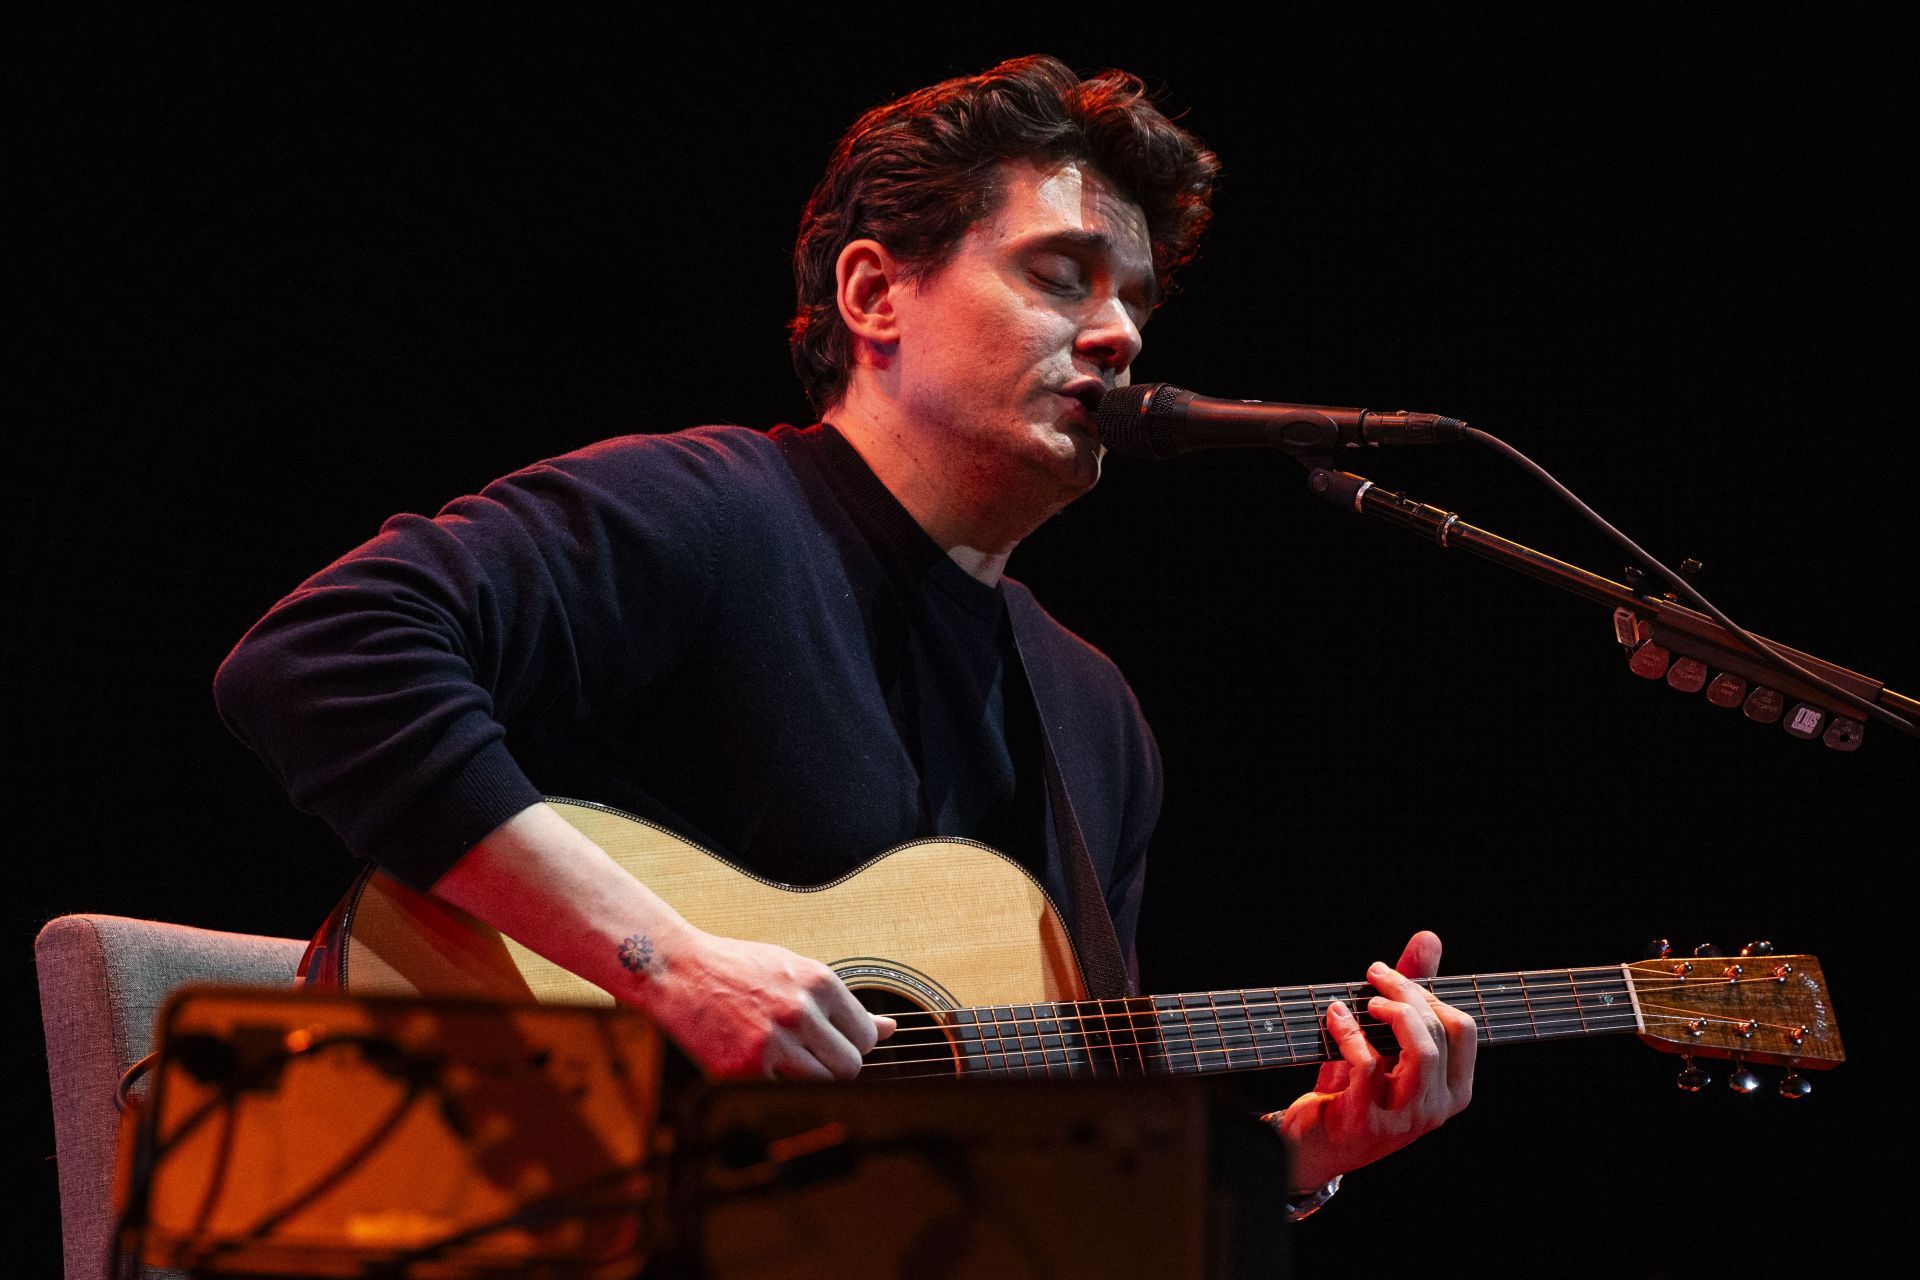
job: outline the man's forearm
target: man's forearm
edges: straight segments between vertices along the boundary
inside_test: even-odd
[[[434,884],[433,893],[555,963],[605,989],[622,1002],[650,1008],[660,978],[675,956],[694,942],[697,933],[673,907],[611,860],[599,847],[544,802],[521,811],[481,840]]]
[[[711,1073],[728,1076],[850,1077],[859,1071],[864,1054],[893,1029],[893,1021],[868,1014],[826,965],[771,944],[721,937],[699,930],[545,803],[518,812],[473,847],[433,887],[434,894],[559,965],[643,1010]]]

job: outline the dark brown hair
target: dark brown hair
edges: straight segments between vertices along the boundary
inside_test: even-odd
[[[843,395],[852,369],[852,341],[837,308],[836,263],[842,248],[856,239],[873,238],[901,261],[908,279],[925,278],[945,264],[969,227],[995,213],[1001,197],[996,166],[1012,160],[1086,161],[1145,213],[1160,297],[1167,295],[1173,270],[1191,259],[1207,219],[1218,160],[1197,139],[1168,120],[1149,100],[1139,79],[1113,70],[1083,80],[1057,59],[1031,55],[1003,63],[979,75],[949,80],[866,112],[842,139],[804,211],[794,252],[797,308],[789,327],[792,363],[816,412],[824,412]]]

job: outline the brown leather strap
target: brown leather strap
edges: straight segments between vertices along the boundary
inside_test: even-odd
[[[1073,936],[1081,956],[1089,996],[1095,999],[1113,999],[1127,995],[1126,969],[1114,925],[1047,730],[1044,712],[1037,715],[1043,745],[1047,785],[1059,850],[1074,908]]]

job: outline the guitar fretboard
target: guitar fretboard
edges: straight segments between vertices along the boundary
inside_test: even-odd
[[[975,1073],[1037,1077],[1155,1074],[1206,1074],[1318,1063],[1339,1055],[1324,1026],[1329,1003],[1345,1002],[1374,1046],[1390,1052],[1395,1043],[1390,1027],[1367,1014],[1366,1001],[1378,992],[1365,983],[1247,989],[1135,997],[1119,1000],[977,1007],[951,1013],[964,1069]],[[1640,1027],[1621,965],[1525,971],[1433,979],[1419,984],[1474,1018],[1482,1045],[1633,1032]]]

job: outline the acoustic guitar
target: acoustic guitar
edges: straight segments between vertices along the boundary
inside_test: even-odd
[[[1338,1053],[1323,1031],[1328,1003],[1345,1000],[1381,1047],[1391,1045],[1391,1030],[1365,1016],[1365,983],[1330,983],[1090,1000],[1068,930],[1043,887],[1012,859],[974,841],[920,840],[883,853],[829,884],[800,888],[761,878],[648,822],[604,806],[562,799],[549,804],[703,931],[777,944],[827,964],[871,1009],[900,1018],[900,1031],[869,1054],[864,1074],[1033,1076],[1201,1074],[1318,1063]],[[1781,1092],[1793,1098],[1809,1091],[1800,1068],[1832,1068],[1845,1057],[1820,965],[1811,955],[1773,955],[1760,943],[1738,956],[1663,957],[1619,964],[1435,978],[1421,984],[1475,1018],[1482,1046],[1625,1033],[1686,1057],[1734,1058],[1733,1086],[1744,1093],[1757,1086],[1750,1063],[1787,1066]],[[359,879],[343,906],[343,938],[334,959],[341,988],[354,993],[470,996],[494,999],[610,1003],[610,995],[441,901],[372,870]],[[1680,1084],[1697,1088],[1706,1074],[1689,1061]]]

